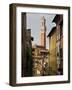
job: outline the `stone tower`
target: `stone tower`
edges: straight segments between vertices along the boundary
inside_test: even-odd
[[[45,49],[46,47],[46,21],[44,17],[45,16],[42,16],[40,22],[40,41],[41,47],[42,45]]]

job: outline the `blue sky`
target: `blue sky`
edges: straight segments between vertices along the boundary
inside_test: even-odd
[[[42,16],[44,16],[46,20],[46,47],[48,48],[49,45],[47,37],[48,34],[52,28],[53,27],[55,26],[55,23],[52,23],[53,18],[54,20],[55,14],[50,14],[36,13],[27,13],[27,29],[31,29],[31,36],[35,37],[34,38],[34,39],[33,43],[39,45],[40,45],[40,20]]]

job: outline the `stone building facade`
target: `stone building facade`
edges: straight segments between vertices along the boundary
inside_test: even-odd
[[[48,49],[46,49],[42,46],[35,45],[32,47],[32,51],[33,65],[33,76],[40,76],[47,75],[49,73],[44,70],[45,68],[45,64],[49,65],[48,64]]]
[[[22,20],[22,37],[21,41],[22,39],[21,43],[22,51],[21,49],[22,53],[21,52],[22,56],[22,61],[21,62],[22,64],[21,71],[22,69],[21,74],[22,77],[32,76],[32,47],[31,38],[32,40],[31,35],[31,29],[26,29],[26,13],[22,13],[22,18],[21,16]]]
[[[53,27],[49,34],[48,33],[49,41],[49,60],[50,64],[48,65],[50,65],[50,69],[51,73],[50,74],[56,75],[54,74],[62,75],[63,73],[63,15],[56,15],[53,20],[53,22],[57,23],[56,24],[56,27]]]
[[[57,37],[56,43],[56,47],[57,59],[57,68],[58,70],[57,71],[61,74],[63,74],[63,15],[56,15],[53,21],[54,22],[56,23]]]
[[[49,74],[56,74],[57,70],[57,66],[56,53],[56,27],[53,27],[51,31],[48,35],[49,39],[49,72],[50,70]]]

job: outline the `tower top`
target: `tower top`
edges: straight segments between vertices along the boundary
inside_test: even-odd
[[[45,32],[46,30],[46,20],[44,16],[42,16],[40,20],[40,30],[41,32]]]
[[[42,16],[40,20],[40,37],[41,47],[42,45],[45,49],[46,45],[46,20],[44,16]]]
[[[41,17],[41,22],[44,21],[45,23],[46,20],[44,16]]]
[[[44,19],[44,16],[40,17],[43,19]]]

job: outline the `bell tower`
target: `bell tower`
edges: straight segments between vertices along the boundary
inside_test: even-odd
[[[44,47],[45,49],[46,47],[46,18],[45,20],[44,16],[42,16],[40,22],[40,45]]]

